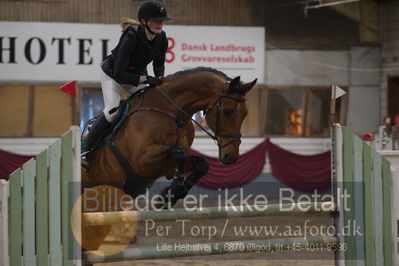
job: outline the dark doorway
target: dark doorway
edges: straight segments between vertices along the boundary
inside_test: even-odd
[[[394,117],[399,114],[399,77],[392,77],[388,79],[388,114],[391,118],[393,122]]]

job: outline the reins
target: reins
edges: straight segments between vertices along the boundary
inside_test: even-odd
[[[215,136],[213,135],[209,132],[196,121],[186,112],[171,99],[164,91],[160,90],[158,90],[168,101],[187,117],[188,117],[199,127],[210,137],[214,140],[216,140]]]
[[[215,134],[211,134],[185,111],[179,106],[175,102],[167,93],[161,90],[158,90],[167,100],[194,123],[211,138],[213,139],[218,146],[220,151],[225,147],[236,141],[242,142],[240,139],[242,135],[241,133],[226,133],[222,134],[220,127],[221,121],[220,112],[221,102],[223,98],[228,98],[234,100],[238,102],[245,102],[246,99],[241,97],[237,97],[227,94],[224,89],[220,93],[215,103],[211,105],[212,106],[204,111],[205,117],[216,105],[217,109],[216,126],[216,130]],[[220,138],[223,137],[233,138],[234,139],[223,145],[222,146]],[[226,82],[226,89],[230,83]]]

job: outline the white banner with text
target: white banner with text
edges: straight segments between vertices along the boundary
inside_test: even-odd
[[[64,82],[74,80],[81,82],[100,82],[100,65],[103,60],[117,44],[121,33],[119,25],[111,24],[50,23],[34,22],[0,22],[0,82]],[[208,26],[180,26],[166,25],[164,29],[170,42],[166,57],[165,74],[171,74],[181,70],[202,66],[216,68],[231,77],[241,76],[244,81],[248,81],[258,78],[258,82],[263,82],[264,77],[265,45],[265,29],[261,27],[230,27]],[[148,67],[149,74],[153,73],[151,63]]]

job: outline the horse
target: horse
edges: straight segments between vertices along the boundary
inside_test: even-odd
[[[257,80],[247,83],[242,83],[239,76],[231,79],[222,72],[211,68],[201,67],[181,71],[166,77],[160,86],[150,88],[144,93],[140,93],[132,99],[128,117],[116,133],[112,144],[94,151],[91,155],[91,166],[86,173],[82,169],[82,187],[89,187],[94,184],[112,184],[117,187],[124,190],[133,197],[141,194],[158,178],[163,176],[172,181],[171,185],[162,190],[159,194],[165,196],[165,201],[174,204],[177,200],[185,197],[191,188],[208,170],[208,162],[203,158],[189,155],[189,150],[193,142],[195,133],[194,126],[191,119],[194,114],[200,111],[204,112],[207,124],[214,134],[207,133],[217,142],[219,153],[219,160],[226,165],[235,163],[239,156],[239,146],[241,142],[241,126],[248,112],[245,103],[245,94],[256,84]],[[86,227],[83,231],[83,245],[86,250],[96,250],[109,231],[109,226],[98,226],[94,229]],[[125,158],[121,164],[113,150],[117,145],[120,155]],[[126,164],[130,164],[132,175],[127,178],[128,171]],[[185,172],[190,174],[184,179]],[[126,182],[131,185],[126,188]]]

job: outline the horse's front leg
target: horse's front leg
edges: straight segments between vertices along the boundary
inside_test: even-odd
[[[175,204],[179,199],[184,199],[193,186],[197,183],[198,180],[208,172],[209,168],[209,164],[204,158],[195,156],[188,156],[184,161],[184,165],[178,162],[176,170],[176,174],[170,186],[166,187],[160,191],[159,195],[164,199],[165,203],[163,207],[165,208],[169,208]],[[192,172],[191,175],[184,179],[184,172]]]
[[[191,156],[186,160],[185,171],[186,172],[193,172],[188,176],[184,182],[186,189],[189,190],[198,182],[199,179],[207,173],[209,169],[209,165],[207,161],[204,158],[196,156]]]

